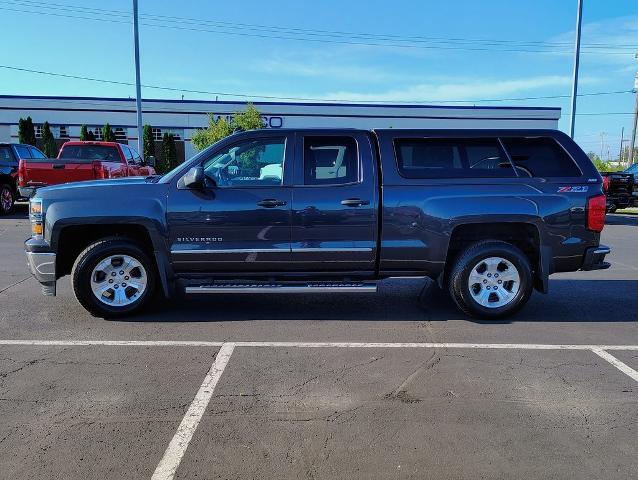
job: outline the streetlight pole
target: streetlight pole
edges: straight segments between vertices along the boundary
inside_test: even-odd
[[[582,19],[582,0],[578,0],[577,15],[576,32],[574,58],[573,79],[571,102],[570,136],[572,138],[574,138],[577,93],[578,81],[579,61],[580,51],[581,31]]]
[[[133,0],[133,10],[134,42],[135,61],[136,83],[136,110],[137,116],[138,144],[138,152],[142,158],[144,158],[143,145],[143,133],[142,116],[141,93],[140,71],[139,50],[138,14],[138,0]]]

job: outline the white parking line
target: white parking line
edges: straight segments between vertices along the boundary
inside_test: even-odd
[[[231,342],[209,341],[157,340],[36,340],[8,340],[0,340],[0,345],[48,346],[145,346],[149,347],[156,346],[181,347],[220,347],[229,342],[238,347],[277,347],[300,348],[448,348],[471,349],[509,349],[532,350],[619,350],[638,351],[638,345],[552,344],[482,343],[438,343],[422,342],[418,343],[412,342],[405,343],[395,342],[382,343],[366,342],[271,342],[245,341]]]
[[[196,429],[212,397],[215,388],[234,350],[234,343],[224,343],[219,351],[211,367],[171,441],[168,446],[152,477],[152,480],[172,480]]]
[[[604,350],[600,348],[593,348],[592,351],[605,360],[633,379],[638,382],[638,372],[627,365],[615,357]]]
[[[225,342],[197,341],[168,341],[120,340],[0,340],[0,345],[5,345],[9,346],[14,345],[37,346],[89,346],[93,345],[102,346],[174,346],[181,347],[185,346],[208,347],[217,347],[222,346]]]

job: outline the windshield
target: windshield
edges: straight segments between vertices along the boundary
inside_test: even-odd
[[[92,145],[72,145],[63,147],[59,157],[63,159],[83,160],[90,161],[98,160],[107,161],[120,161],[120,157],[118,149],[114,146]]]

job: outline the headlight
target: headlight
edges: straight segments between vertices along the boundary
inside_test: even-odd
[[[29,202],[29,214],[32,215],[42,215],[42,200],[40,199],[31,199]]]
[[[29,215],[31,223],[31,229],[32,237],[42,239],[44,231],[43,222],[43,214],[42,200],[38,198],[29,200]]]

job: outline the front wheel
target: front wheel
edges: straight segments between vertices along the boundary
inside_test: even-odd
[[[156,270],[150,259],[137,244],[129,240],[118,238],[109,238],[94,243],[85,249],[77,258],[72,273],[74,294],[81,305],[93,315],[104,318],[115,318],[133,314],[141,310],[154,293],[156,282]]]
[[[8,184],[0,184],[0,214],[10,214],[13,210],[16,198],[14,189]]]
[[[479,318],[493,319],[505,317],[513,314],[522,308],[531,296],[533,284],[530,262],[526,255],[518,248],[508,243],[500,241],[484,241],[471,246],[461,253],[452,270],[449,283],[450,294],[459,308],[468,315]]]

